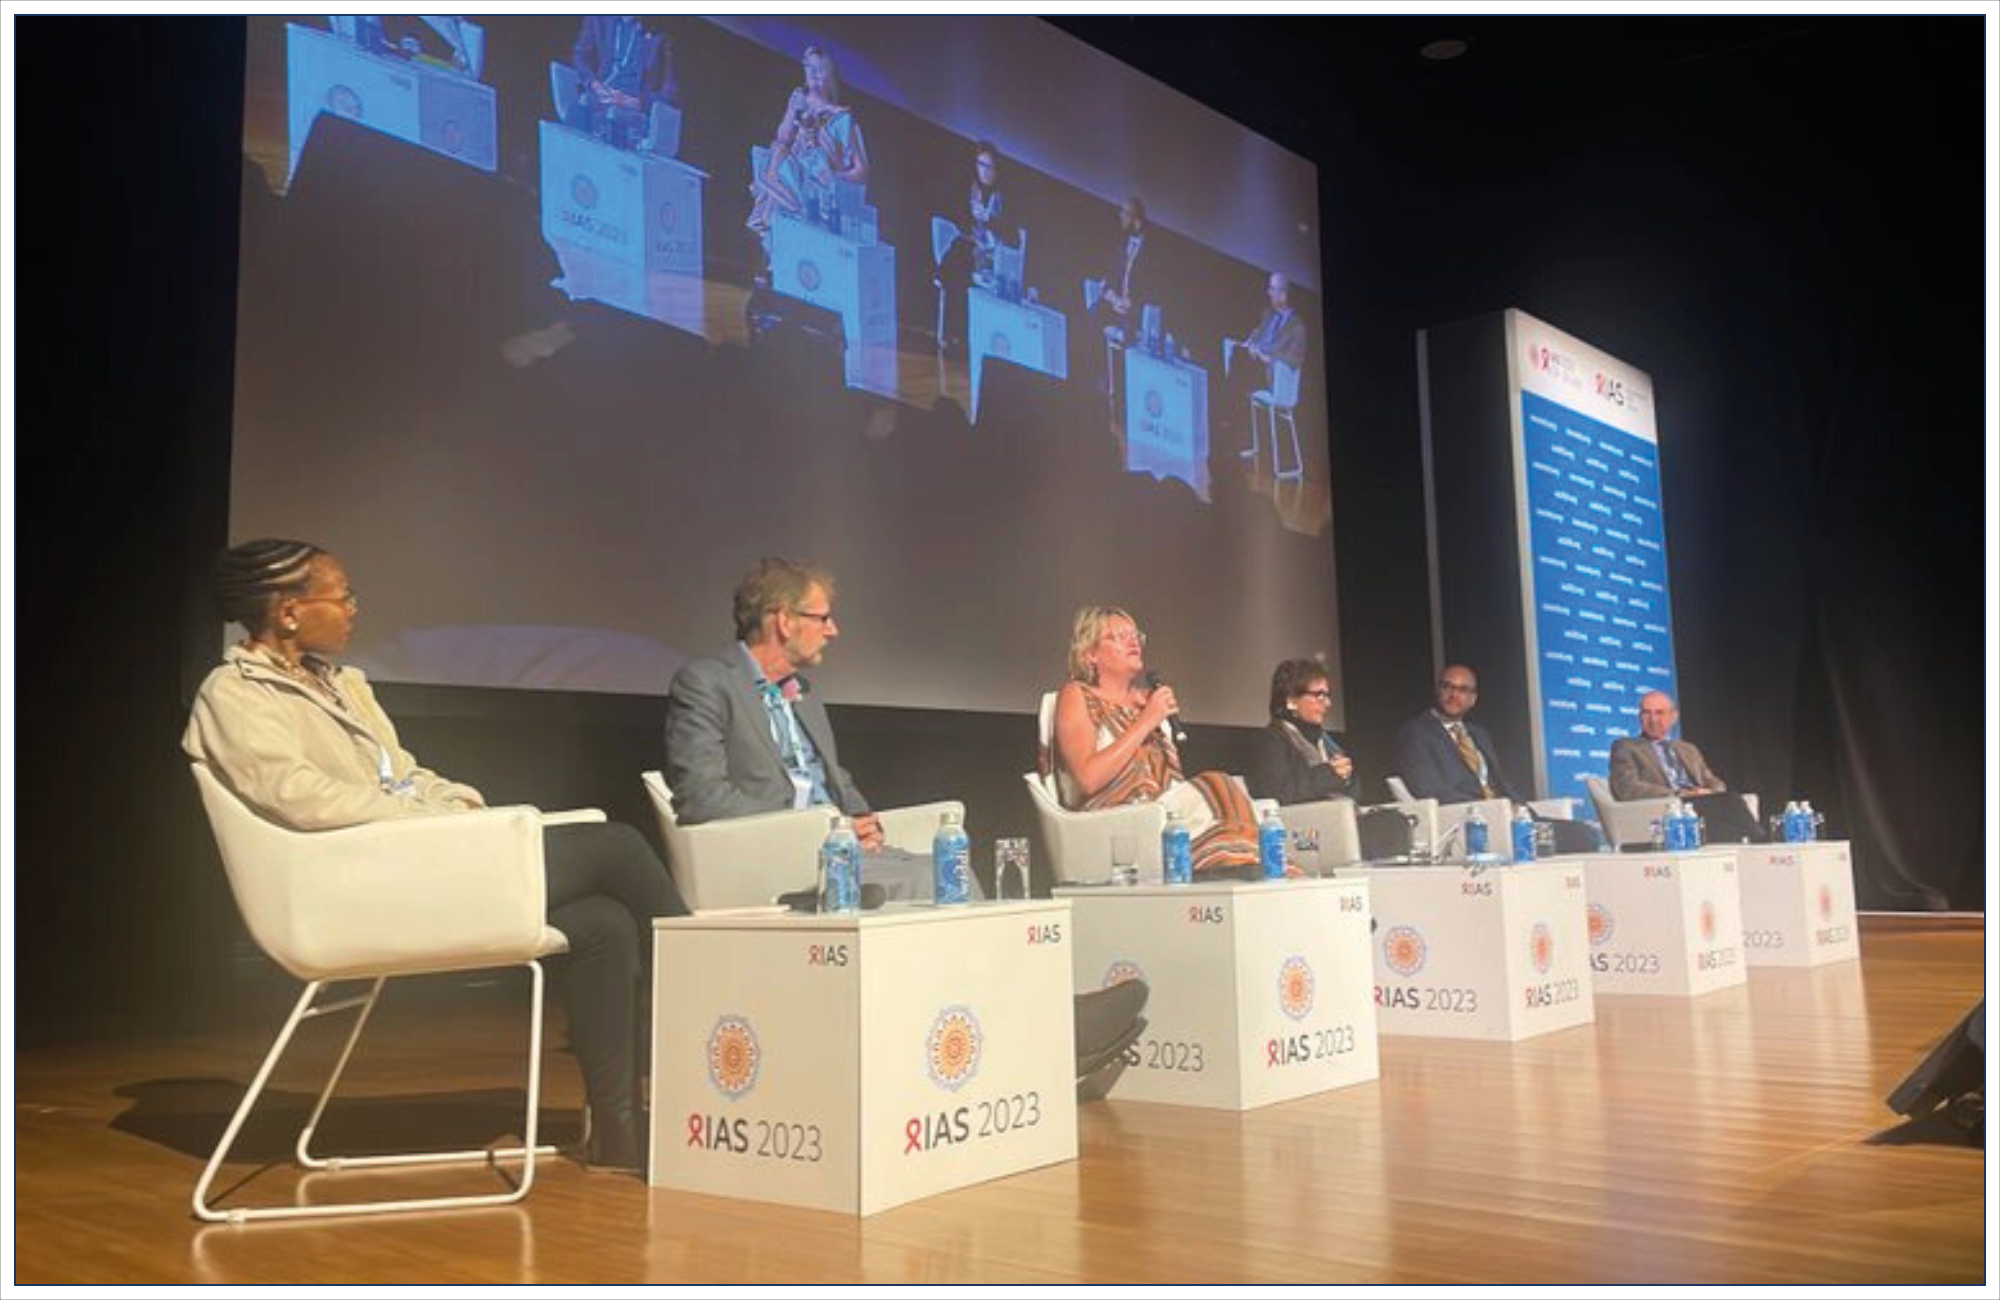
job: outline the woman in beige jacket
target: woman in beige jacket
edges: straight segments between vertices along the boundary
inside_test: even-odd
[[[424,768],[406,751],[359,670],[334,665],[350,639],[358,603],[339,559],[305,542],[261,540],[234,547],[219,557],[214,576],[218,611],[250,633],[207,677],[195,701],[182,746],[260,813],[297,830],[321,830],[399,817],[445,815],[486,806],[480,792]],[[611,1168],[637,1169],[642,1147],[634,1100],[636,1008],[653,917],[686,912],[658,858],[630,826],[600,823],[546,827],[544,845],[549,923],[564,933],[570,945],[564,1003],[592,1111],[591,1161]]]

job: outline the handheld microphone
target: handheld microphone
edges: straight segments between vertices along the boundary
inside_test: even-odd
[[[1161,726],[1177,744],[1185,744],[1187,739],[1186,733],[1180,722],[1179,711],[1175,710],[1163,720]],[[1159,672],[1148,669],[1144,675],[1144,680],[1149,691],[1159,690],[1163,682]]]

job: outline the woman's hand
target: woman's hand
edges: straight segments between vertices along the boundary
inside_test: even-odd
[[[1354,766],[1353,761],[1350,756],[1345,753],[1335,755],[1328,760],[1328,765],[1339,779],[1344,782],[1351,779]]]
[[[1138,723],[1142,730],[1150,731],[1179,710],[1177,698],[1171,686],[1162,684],[1153,688],[1141,710]]]

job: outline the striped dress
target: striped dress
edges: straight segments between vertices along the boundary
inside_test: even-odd
[[[1150,732],[1130,763],[1095,793],[1085,797],[1071,776],[1056,762],[1057,783],[1064,805],[1072,810],[1088,811],[1153,800],[1179,812],[1190,833],[1193,871],[1197,876],[1234,874],[1258,865],[1256,814],[1239,781],[1223,772],[1203,771],[1190,778],[1183,776],[1178,752],[1162,728]],[[1082,693],[1096,733],[1098,751],[1111,746],[1133,725],[1141,711],[1135,707],[1114,705],[1087,688]]]

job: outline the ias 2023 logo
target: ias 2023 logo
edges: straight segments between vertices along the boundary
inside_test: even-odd
[[[746,1018],[734,1014],[720,1017],[710,1034],[707,1046],[708,1070],[712,1084],[728,1098],[739,1099],[754,1089],[761,1067],[761,1048],[754,1030]]]
[[[1311,1012],[1315,995],[1315,978],[1310,965],[1303,957],[1294,955],[1283,962],[1277,976],[1278,1004],[1284,1014],[1295,1020],[1302,1020]]]
[[[948,1091],[957,1091],[972,1079],[978,1071],[983,1044],[983,1033],[977,1019],[967,1006],[951,1005],[939,1012],[926,1038],[925,1051],[927,1068],[934,1084]]]
[[[1427,945],[1418,930],[1408,926],[1393,926],[1383,937],[1383,956],[1391,970],[1405,977],[1413,976],[1424,967],[1427,957]]]
[[[1535,970],[1540,974],[1546,974],[1550,969],[1553,958],[1553,939],[1551,930],[1547,923],[1539,921],[1532,926],[1529,937],[1530,956]]]
[[[1590,903],[1587,908],[1588,941],[1592,948],[1600,947],[1609,942],[1616,929],[1615,921],[1609,909],[1600,903]]]
[[[1821,884],[1818,891],[1817,898],[1818,914],[1823,922],[1830,922],[1833,914],[1833,900],[1829,885]]]
[[[1698,915],[1699,932],[1703,943],[1713,943],[1716,933],[1716,923],[1715,910],[1711,901],[1704,899],[1700,905]]]

